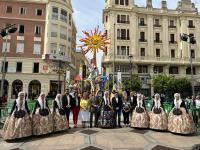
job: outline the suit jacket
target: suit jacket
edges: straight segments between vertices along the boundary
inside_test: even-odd
[[[72,100],[71,103],[72,109],[76,107],[79,107],[80,109],[80,97],[79,96],[77,97],[75,95],[75,97],[70,100]],[[76,98],[79,98],[78,99],[78,106],[76,106]]]
[[[14,111],[15,110],[17,109],[17,104],[15,99],[13,106],[11,110],[10,114],[11,116]],[[28,114],[30,114],[30,111],[28,107],[27,101],[25,101],[25,108]]]
[[[129,99],[129,100],[131,104],[131,111],[134,110],[137,105],[137,96],[133,96],[133,101],[132,101],[130,96]]]
[[[66,96],[65,94],[62,99],[63,105],[63,109],[68,110],[66,109],[71,109],[72,105],[72,103],[73,99],[71,95],[70,95]],[[69,105],[68,102],[68,97],[69,96]],[[69,107],[66,106],[71,106]]]
[[[100,107],[103,100],[102,98],[98,96],[95,96],[91,98],[89,102],[90,102],[90,112],[94,112],[98,110]],[[97,107],[96,107],[93,105],[97,105]]]
[[[35,104],[35,106],[33,110],[33,114],[35,114],[35,113],[37,109],[37,108],[41,108],[40,103],[39,105],[38,99]],[[50,111],[47,100],[46,101],[46,106],[49,111],[50,113]]]
[[[184,101],[183,100],[180,106],[181,107],[185,108],[185,109],[188,114],[188,110],[187,109]],[[175,106],[174,101],[172,104],[172,110]]]
[[[122,109],[122,103],[123,105],[122,99],[119,95],[118,97],[118,102],[117,102],[115,97],[112,98],[112,102],[113,108],[116,112],[117,111],[117,107],[119,111],[120,110]]]

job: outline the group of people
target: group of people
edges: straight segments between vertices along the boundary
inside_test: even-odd
[[[67,89],[63,95],[57,94],[55,99],[53,102],[53,108],[50,109],[44,93],[41,93],[36,102],[33,112],[30,113],[25,96],[25,92],[20,92],[17,99],[15,101],[9,117],[7,119],[4,125],[3,132],[3,138],[6,140],[10,140],[35,135],[42,135],[65,130],[69,128],[69,119],[70,113],[72,111],[74,128],[77,128],[78,120],[82,120],[82,127],[94,127],[92,126],[103,128],[114,128],[118,127],[121,128],[121,112],[123,116],[124,127],[144,128],[148,128],[156,130],[167,130],[174,133],[185,134],[191,134],[196,132],[196,128],[192,118],[189,114],[185,105],[185,104],[178,93],[174,94],[174,99],[171,111],[167,117],[164,107],[159,94],[155,94],[152,107],[150,112],[147,111],[145,106],[144,97],[142,94],[137,94],[134,92],[130,92],[130,96],[124,91],[121,96],[117,91],[108,92],[110,91],[99,91],[90,93],[84,92],[80,96],[76,90],[71,94]]]
[[[7,118],[4,124],[3,131],[3,135],[2,135],[5,140],[11,140],[26,137],[33,135],[43,135],[48,134],[54,132],[62,131],[68,129],[69,124],[66,116],[66,112],[63,108],[67,107],[66,106],[66,102],[62,100],[62,95],[60,94],[57,95],[54,102],[53,103],[53,110],[51,111],[49,107],[47,102],[45,93],[41,93],[36,102],[35,105],[34,109],[32,113],[30,113],[27,102],[25,98],[25,93],[23,92],[19,92],[18,94],[18,98],[15,100],[9,116]]]

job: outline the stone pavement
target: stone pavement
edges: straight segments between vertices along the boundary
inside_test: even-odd
[[[184,136],[176,135],[166,132],[158,132],[150,130],[138,130],[130,128],[105,129],[93,128],[92,129],[86,128],[84,129],[80,128],[75,129],[71,129],[67,131],[60,133],[55,133],[50,135],[39,137],[32,137],[24,139],[11,142],[6,142],[0,139],[0,150],[190,150],[194,144],[200,144],[200,134],[192,136]]]

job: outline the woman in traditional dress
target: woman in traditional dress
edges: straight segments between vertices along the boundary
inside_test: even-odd
[[[112,104],[109,98],[109,91],[105,91],[103,100],[102,101],[100,106],[101,110],[101,114],[98,121],[98,126],[102,128],[113,128],[115,127],[115,123],[114,110],[112,106]]]
[[[68,129],[68,119],[67,121],[65,110],[63,109],[62,96],[61,94],[57,94],[57,95],[53,103],[53,115],[52,113],[53,119],[53,130],[54,132],[58,131],[62,131]]]
[[[176,93],[174,95],[174,99],[172,107],[172,109],[169,114],[168,119],[168,130],[171,132],[181,134],[191,134],[196,132],[196,128],[193,121],[192,117],[189,115],[185,105],[184,101],[181,100],[180,94]]]
[[[11,111],[10,115],[7,119],[4,125],[3,130],[3,136],[4,140],[11,140],[20,138],[27,137],[32,135],[32,131],[31,120],[29,114],[30,113],[29,110],[27,103],[27,102],[25,99],[25,94],[24,92],[20,92],[18,93],[18,97],[14,102],[14,104]]]
[[[88,94],[89,93],[85,92],[84,91],[83,96],[81,99],[80,104],[80,114],[82,122],[82,127],[85,128],[86,127],[86,123],[89,123],[89,114],[90,116],[89,111],[89,103]]]
[[[160,95],[159,94],[155,94],[152,107],[151,112],[149,112],[150,122],[150,127],[151,129],[160,130],[167,130],[168,124],[168,119],[164,109],[164,107],[160,98]]]
[[[52,115],[48,106],[48,104],[47,102],[45,93],[41,93],[37,100],[33,111],[32,118],[33,134],[34,135],[41,135],[48,134],[52,132],[53,132],[53,126]]]
[[[136,106],[132,116],[131,127],[142,128],[148,128],[149,126],[149,117],[147,112],[146,109],[143,96],[142,94],[137,94],[137,106]]]

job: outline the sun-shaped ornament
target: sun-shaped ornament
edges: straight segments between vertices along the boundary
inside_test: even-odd
[[[93,54],[92,64],[95,66],[97,65],[96,60],[96,55],[99,50],[103,51],[105,54],[107,51],[107,44],[110,44],[109,39],[107,39],[107,35],[105,33],[103,34],[100,30],[99,32],[99,27],[98,27],[94,29],[95,30],[90,32],[84,31],[83,32],[86,37],[85,38],[81,38],[80,41],[81,42],[84,44],[79,47],[83,50],[84,54],[87,54],[88,52],[92,52]]]

